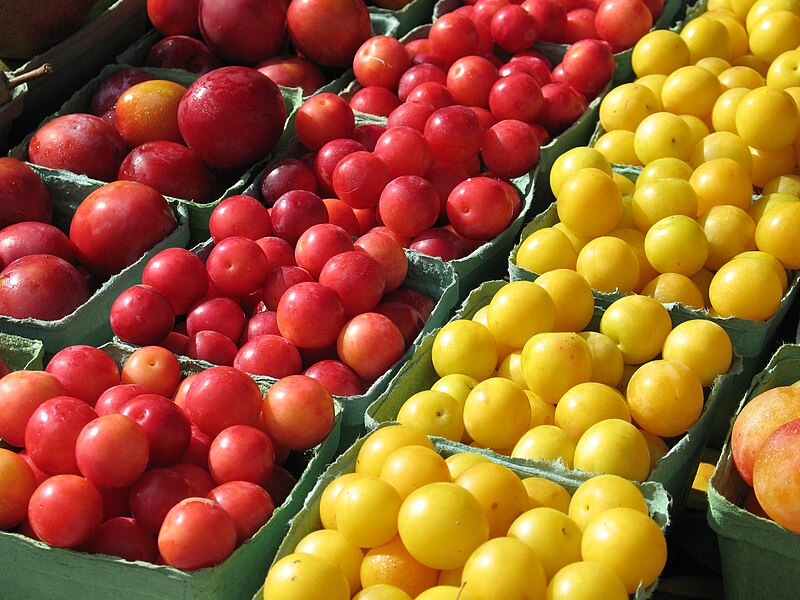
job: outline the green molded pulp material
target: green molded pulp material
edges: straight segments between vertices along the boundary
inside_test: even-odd
[[[40,340],[36,340],[0,332],[0,357],[8,366],[12,371],[23,370],[43,370],[44,346]]]
[[[376,27],[375,18],[378,15],[391,17],[397,21],[397,25],[396,29],[390,33],[383,33],[383,35],[399,38],[405,35],[414,28],[420,25],[431,22],[435,0],[413,0],[401,8],[396,10],[382,8],[374,6],[369,7],[370,14],[373,21],[373,29],[377,34],[381,34]]]
[[[69,315],[53,322],[30,318],[22,319],[0,316],[0,331],[42,341],[48,353],[54,353],[67,346],[78,343],[92,345],[98,345],[108,341],[112,338],[109,316],[111,306],[119,294],[130,286],[141,281],[141,275],[147,261],[157,252],[170,247],[186,247],[189,242],[188,214],[185,206],[171,200],[171,205],[177,214],[178,227],[134,263],[103,283],[86,302]],[[68,233],[72,216],[83,199],[103,184],[81,176],[77,176],[30,165],[42,179],[49,191],[53,205],[53,225]]]
[[[119,596],[139,600],[169,599],[224,600],[250,597],[261,585],[279,545],[288,531],[288,522],[301,508],[306,497],[337,453],[341,422],[341,408],[337,402],[334,428],[325,441],[308,452],[295,454],[286,467],[300,475],[296,485],[283,505],[277,508],[268,522],[251,538],[243,544],[225,561],[217,566],[189,572],[142,562],[131,562],[116,558],[53,548],[16,533],[0,532],[0,555],[5,566],[0,573],[0,586],[4,598],[51,598],[57,589],[61,598],[80,599]],[[123,345],[112,343],[100,347],[121,365],[133,349]],[[201,370],[205,367],[196,361],[181,360],[182,371],[187,375]]]
[[[34,69],[49,62],[55,70],[50,75],[30,82],[23,115],[15,123],[13,137],[18,140],[34,128],[44,117],[57,109],[72,93],[100,71],[106,65],[113,62],[115,56],[144,33],[147,25],[146,0],[119,0],[112,2],[105,2],[97,7],[104,9],[98,14],[94,11],[91,20],[68,38],[16,68],[14,75]]]
[[[364,432],[364,414],[366,409],[387,387],[403,364],[412,356],[416,347],[427,334],[447,322],[459,300],[456,274],[451,266],[446,263],[413,251],[408,251],[408,273],[402,286],[423,293],[434,300],[435,306],[428,320],[414,342],[406,351],[399,361],[375,381],[364,394],[356,396],[336,396],[335,398],[343,407],[341,430],[341,448],[345,448]],[[205,261],[213,246],[213,241],[209,240],[191,249]],[[254,375],[254,379],[261,384],[271,386],[276,380],[270,377]],[[206,368],[214,365],[204,361],[191,361]]]
[[[732,317],[724,318],[708,316],[708,310],[691,308],[679,303],[671,303],[666,305],[675,323],[700,318],[712,320],[720,325],[728,332],[737,354],[746,359],[762,358],[764,352],[771,347],[782,322],[788,315],[800,292],[800,271],[789,271],[789,287],[776,313],[768,320],[762,322]],[[536,230],[554,225],[558,220],[555,202],[543,212],[537,215],[523,230],[517,244],[511,251],[508,262],[508,272],[511,280],[522,279],[532,281],[539,275],[516,265],[516,257],[521,243]],[[618,292],[608,293],[593,291],[597,305],[606,307],[624,295]],[[546,186],[550,197],[549,184],[541,180],[536,193]],[[620,172],[635,171],[635,168],[620,169],[614,168]]]
[[[343,474],[354,472],[357,455],[368,435],[357,439],[324,473],[308,497],[303,507],[291,522],[288,534],[278,550],[275,561],[293,552],[299,541],[308,534],[322,528],[319,509],[321,496],[328,484]],[[572,495],[579,485],[591,477],[589,474],[559,470],[543,469],[534,464],[521,464],[487,451],[462,446],[440,437],[431,437],[435,450],[445,458],[453,454],[465,451],[486,456],[492,461],[508,467],[521,478],[534,477],[542,477],[564,486]],[[669,526],[669,495],[660,484],[651,482],[638,485],[647,500],[650,515],[664,531]],[[635,600],[643,600],[650,597],[657,584],[653,584],[646,591],[640,588],[634,596]],[[262,600],[262,593],[260,589],[252,600]]]
[[[746,386],[741,360],[737,357],[727,374],[717,378],[712,387],[705,390],[706,400],[703,412],[697,422],[689,428],[688,432],[670,443],[671,448],[650,474],[647,480],[661,483],[673,499],[674,514],[680,513],[690,490],[695,472],[720,406],[726,396]],[[416,392],[428,389],[439,377],[434,370],[431,357],[431,351],[436,331],[426,337],[386,391],[376,402],[369,406],[365,418],[366,428],[370,430],[385,422],[394,421],[403,403]],[[470,319],[481,307],[486,306],[494,295],[507,282],[501,281],[491,281],[483,284],[466,299],[454,317]],[[508,460],[523,465],[536,465],[544,469],[559,471],[564,469],[560,462],[544,461],[533,461],[517,458]],[[587,330],[597,331],[604,308],[595,306],[595,315]],[[468,447],[458,444],[463,450]]]
[[[197,243],[209,238],[208,221],[213,210],[222,198],[239,193],[247,183],[246,174],[221,173],[217,183],[228,188],[217,187],[215,200],[207,203],[202,203],[184,199],[171,199],[177,204],[185,207],[188,214],[192,243]],[[65,114],[85,112],[94,93],[103,81],[112,74],[124,68],[125,65],[109,64],[100,73],[72,95],[57,111],[46,118],[39,126],[57,117]],[[179,69],[159,69],[146,67],[147,71],[156,78],[172,81],[186,87],[190,86],[199,76]],[[287,115],[287,120],[294,115],[302,100],[302,91],[298,88],[281,88]],[[9,155],[22,160],[28,160],[28,146],[33,133],[32,131],[21,143],[11,150]],[[286,141],[286,132],[278,143],[278,148]],[[95,182],[99,185],[104,182]]]
[[[725,596],[729,600],[751,600],[755,598],[796,598],[800,581],[800,534],[792,532],[772,521],[758,517],[741,508],[749,487],[741,478],[733,463],[728,441],[724,449],[708,488],[708,523],[718,536]],[[800,378],[800,345],[784,345],[777,350],[766,367],[754,380],[740,407],[759,394],[775,387],[794,384]]]

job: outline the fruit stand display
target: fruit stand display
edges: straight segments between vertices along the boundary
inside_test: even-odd
[[[758,377],[777,344],[797,341],[800,197],[796,142],[800,137],[800,4],[795,0],[601,0],[438,0],[265,0],[76,0],[61,7],[77,16],[35,13],[61,20],[60,39],[8,57],[12,76],[49,60],[56,73],[15,87],[0,109],[0,145],[12,120],[10,157],[0,159],[0,586],[10,599],[52,595],[160,598],[499,600],[592,597],[614,598],[749,597],[763,596],[765,572],[774,597],[794,597],[786,570],[796,554],[796,515],[779,497],[795,490],[779,455],[796,464],[798,350],[782,346]],[[460,505],[456,530],[440,507]],[[10,39],[0,21],[0,56]]]

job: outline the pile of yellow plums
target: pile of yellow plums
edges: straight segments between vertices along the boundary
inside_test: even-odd
[[[264,600],[324,598],[331,600],[526,600],[594,598],[624,600],[640,586],[652,585],[665,566],[667,549],[663,531],[649,515],[646,500],[636,485],[616,475],[603,475],[587,479],[570,495],[566,488],[548,479],[537,477],[520,478],[513,470],[476,453],[456,453],[445,459],[422,433],[401,425],[392,425],[373,431],[361,446],[353,469],[331,480],[319,497],[320,529],[310,532],[297,543],[293,552],[276,561],[267,575],[263,591]]]
[[[642,482],[669,449],[665,440],[683,435],[700,416],[704,405],[704,387],[729,370],[733,355],[730,337],[720,325],[705,319],[690,320],[673,327],[669,313],[659,301],[644,295],[628,295],[612,303],[602,315],[598,331],[585,331],[595,312],[591,289],[577,272],[560,268],[539,277],[535,282],[519,281],[503,284],[484,307],[471,318],[454,319],[437,332],[431,347],[432,366],[439,378],[430,388],[411,395],[398,410],[397,421],[431,435],[490,449],[515,458],[563,462],[566,467],[592,472],[611,473]]]
[[[560,268],[572,269],[583,276],[593,289],[601,292],[642,293],[665,303],[679,302],[695,309],[707,309],[710,315],[764,321],[775,315],[788,288],[787,269],[800,269],[800,197],[800,177],[793,175],[779,176],[772,185],[785,191],[771,192],[772,188],[752,203],[753,187],[745,167],[735,159],[724,156],[709,158],[695,167],[673,155],[655,158],[642,167],[635,182],[613,170],[607,158],[595,147],[576,147],[559,156],[549,174],[559,223],[533,231],[517,248],[516,265],[539,275]]]

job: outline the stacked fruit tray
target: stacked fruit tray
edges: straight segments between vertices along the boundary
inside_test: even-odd
[[[566,598],[583,590],[602,593],[604,598],[650,598],[666,556],[663,532],[669,525],[669,497],[658,483],[633,484],[615,476],[563,475],[516,463],[478,449],[467,449],[442,438],[429,438],[404,425],[384,425],[364,436],[336,460],[322,476],[292,524],[263,587],[253,600],[283,595],[307,598],[324,580],[329,599],[349,598],[358,592],[364,598],[380,597],[381,592],[395,598],[543,598],[549,581],[548,594]],[[580,561],[600,562],[599,566]]]
[[[301,451],[280,450],[281,458],[276,458],[271,441],[261,430],[242,422],[255,423],[244,403],[246,395],[254,396],[256,416],[261,410],[261,397],[269,389],[237,371],[238,383],[227,374],[187,359],[178,360],[168,352],[138,351],[111,343],[100,347],[72,346],[55,355],[44,372],[21,369],[2,379],[3,438],[18,446],[19,424],[12,416],[32,399],[46,394],[49,385],[70,393],[45,401],[32,415],[47,429],[46,421],[62,414],[61,423],[34,435],[25,430],[26,451],[42,466],[78,460],[82,472],[101,484],[102,494],[80,485],[84,478],[67,474],[50,477],[37,470],[37,480],[50,482],[39,487],[46,496],[39,504],[32,501],[25,533],[1,532],[0,539],[6,567],[0,579],[8,597],[47,596],[57,584],[61,594],[72,598],[121,593],[138,598],[185,597],[202,598],[247,597],[259,586],[291,519],[336,453],[341,425],[341,406],[331,402],[327,429],[296,432],[286,440]],[[207,468],[215,469],[215,460],[197,452],[197,427],[212,434],[206,437],[206,453],[213,431],[220,429],[235,453],[247,449],[249,461],[244,469],[266,469],[268,494],[262,489],[259,495],[232,474],[227,478],[239,487],[240,519],[235,526],[218,515],[177,514],[173,517],[195,523],[173,542],[177,548],[171,555],[162,538],[160,549],[155,548],[155,535],[172,499],[211,494],[215,484]],[[117,427],[137,420],[146,432],[144,462],[132,469],[145,474],[120,485],[131,466],[131,456],[140,456],[141,446]],[[185,411],[167,400],[178,381],[188,381],[193,374],[204,398],[193,399],[182,385],[186,403],[176,399],[191,417],[191,444]],[[21,474],[7,483],[12,493],[29,485],[20,470],[18,455],[2,448],[0,458],[7,472]],[[88,431],[71,457],[48,441],[59,435],[63,441],[76,436],[84,422]],[[137,396],[141,406],[117,412],[142,384],[155,392]],[[254,433],[268,444],[268,458],[242,435]],[[234,454],[216,464],[216,469],[236,469],[243,456]],[[220,414],[207,399],[215,394],[227,405]],[[99,524],[102,517],[105,530],[88,540],[84,533]],[[90,382],[75,366],[95,368]],[[237,503],[237,490],[227,491],[228,503]],[[159,552],[170,562],[156,566],[154,558]],[[3,520],[13,518],[11,502],[4,509]],[[225,505],[224,491],[211,496]],[[139,525],[125,515],[131,511],[137,515]],[[171,469],[179,458],[184,470]],[[118,453],[122,444],[126,450],[125,461]],[[85,540],[76,545],[71,538]],[[46,562],[47,574],[40,572]],[[310,441],[315,434],[321,441]]]
[[[102,42],[102,66],[87,60],[49,105],[24,106],[26,126],[0,170],[0,217],[0,398],[0,587],[11,597],[120,595],[144,598],[397,598],[444,599],[575,598],[582,580],[605,598],[658,598],[670,523],[682,518],[703,451],[728,436],[731,417],[752,383],[740,413],[765,389],[797,380],[793,348],[783,348],[754,382],[799,302],[795,232],[800,225],[796,140],[800,135],[796,79],[788,69],[797,54],[800,9],[790,1],[712,2],[688,8],[679,0],[409,2],[345,0],[150,2],[99,2],[95,12],[125,29],[126,51]],[[726,586],[738,589],[760,541],[741,531],[752,526],[783,549],[778,566],[794,553],[791,527],[756,478],[750,500],[737,460],[735,429],[709,490],[710,521],[719,534]],[[425,512],[450,503],[475,525],[459,535],[446,528],[449,517]],[[19,185],[31,191],[23,203],[6,195]],[[625,536],[604,547],[610,528]],[[769,27],[783,29],[779,41],[766,38]],[[153,29],[141,35],[145,10]]]

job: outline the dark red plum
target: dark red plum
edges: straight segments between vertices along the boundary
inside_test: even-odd
[[[247,64],[253,64],[265,58],[276,54],[283,46],[286,35],[286,2],[282,0],[231,0],[224,2],[213,0],[200,0],[198,18],[201,34],[214,53],[232,62]]]
[[[149,67],[176,69],[182,69],[198,75],[202,75],[214,69],[222,67],[223,63],[210,49],[206,44],[195,38],[185,35],[172,35],[159,41],[153,45],[146,59],[145,65]]]
[[[172,141],[158,140],[142,144],[133,149],[123,160],[118,171],[117,179],[135,181],[147,185],[155,189],[163,195],[190,200],[201,203],[210,202],[212,193],[212,182],[210,173],[205,165],[188,147]]]
[[[49,224],[36,221],[24,221],[7,226],[0,231],[0,270],[18,258],[34,254],[48,254],[57,256],[72,264],[76,264],[75,252],[72,244],[68,237],[59,229]]]
[[[52,205],[48,189],[37,174],[27,165],[22,161],[9,157],[1,157],[0,162],[0,228],[20,222],[31,221],[50,223],[52,218]]]
[[[248,67],[233,66],[216,69],[202,76],[192,84],[180,102],[178,117],[180,132],[189,147],[208,165],[221,169],[246,168],[267,155],[275,146],[282,134],[286,117],[286,108],[281,94],[276,84],[256,70]]]
[[[111,124],[97,116],[81,113],[75,113],[57,117],[39,128],[30,139],[28,150],[28,160],[35,164],[54,169],[61,169],[102,181],[112,181],[116,179],[119,167],[127,152],[127,147],[120,134]]]
[[[79,263],[95,276],[105,279],[132,264],[177,227],[176,217],[163,195],[146,185],[129,181],[117,181],[102,186],[87,196],[75,212],[71,222],[69,236],[75,246]]]
[[[29,317],[49,321],[60,319],[72,313],[89,299],[90,291],[81,273],[71,264],[56,256],[41,254],[34,254],[17,259],[0,272],[0,314],[20,319]]]

